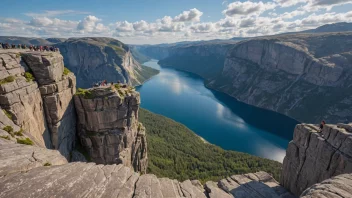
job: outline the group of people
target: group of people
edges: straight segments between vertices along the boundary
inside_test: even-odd
[[[54,46],[40,46],[32,45],[28,46],[25,44],[21,44],[15,45],[17,44],[0,43],[0,49],[28,49],[32,51],[45,51],[58,52],[59,50],[60,49]]]
[[[110,84],[106,81],[108,80],[103,80],[95,83],[93,83],[93,87],[95,87],[106,86]],[[110,85],[113,86],[114,84],[114,82],[111,82]],[[121,82],[119,81],[117,81],[117,84],[121,84]],[[126,87],[128,85],[122,85],[122,87]]]

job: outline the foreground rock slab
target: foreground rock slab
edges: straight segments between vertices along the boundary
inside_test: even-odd
[[[346,173],[352,173],[352,124],[325,125],[322,131],[315,125],[303,124],[296,126],[293,139],[289,144],[283,164],[283,172],[280,183],[286,188],[298,196],[306,189],[317,183],[335,176]]]

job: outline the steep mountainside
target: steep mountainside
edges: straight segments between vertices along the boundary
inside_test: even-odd
[[[346,122],[352,119],[351,76],[352,72],[352,33],[326,33],[322,34],[304,34],[284,35],[256,38],[232,44],[217,44],[208,45],[202,44],[173,47],[165,47],[155,46],[154,50],[149,45],[147,55],[156,58],[163,58],[158,62],[163,66],[172,67],[197,74],[206,79],[206,86],[226,93],[246,103],[285,114],[300,121],[316,123],[325,118],[328,122]],[[153,54],[161,52],[157,57]]]
[[[117,40],[109,38],[72,38],[61,43],[57,43],[55,46],[59,47],[60,51],[63,55],[65,64],[72,72],[74,72],[77,78],[77,86],[85,88],[92,87],[93,83],[103,80],[107,80],[109,83],[118,81],[133,85],[139,85],[157,73],[157,71],[148,67],[142,66],[139,62],[135,60],[128,46]]]
[[[243,102],[282,113],[301,121],[306,122],[312,122],[316,123],[325,118],[329,122],[349,122],[352,118],[352,100],[351,96],[352,90],[351,84],[352,80],[352,33],[333,33],[331,34],[311,34],[287,35],[257,39],[241,42],[228,51],[222,74],[209,81],[207,85],[212,88],[225,92]]]

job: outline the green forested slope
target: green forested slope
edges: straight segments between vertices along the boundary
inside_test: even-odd
[[[232,151],[226,151],[215,145],[205,143],[192,131],[183,125],[168,118],[148,111],[144,109],[140,109],[139,114],[139,121],[143,123],[147,131],[148,153],[149,162],[148,167],[148,173],[152,173],[160,177],[167,177],[177,179],[181,181],[188,179],[197,179],[203,182],[210,180],[216,181],[229,175],[238,174],[261,171],[265,171],[272,174],[278,181],[281,171],[281,164],[278,162],[253,156],[248,154]]]

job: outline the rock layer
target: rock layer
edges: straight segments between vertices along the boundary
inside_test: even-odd
[[[283,165],[283,172],[280,183],[296,195],[300,195],[307,188],[326,179],[345,173],[352,173],[352,151],[351,147],[352,143],[352,124],[347,125],[343,124],[333,125],[325,125],[321,133],[318,127],[314,125],[300,124],[295,129],[293,140],[289,143]]]
[[[123,164],[129,167],[133,167],[135,171],[145,173],[147,166],[147,144],[146,140],[145,129],[142,124],[138,122],[138,112],[140,101],[140,94],[131,88],[118,88],[107,86],[89,89],[81,93],[78,92],[75,98],[75,104],[78,117],[78,134],[83,145],[88,152],[93,162],[101,164]]]
[[[57,52],[23,52],[21,54],[24,61],[32,71],[35,78],[39,85],[39,89],[43,100],[44,107],[47,123],[50,130],[51,138],[51,143],[55,149],[59,150],[68,160],[70,157],[70,153],[74,148],[76,136],[76,117],[74,107],[73,96],[76,91],[76,79],[73,73],[64,73],[64,69],[63,58],[61,54]]]

